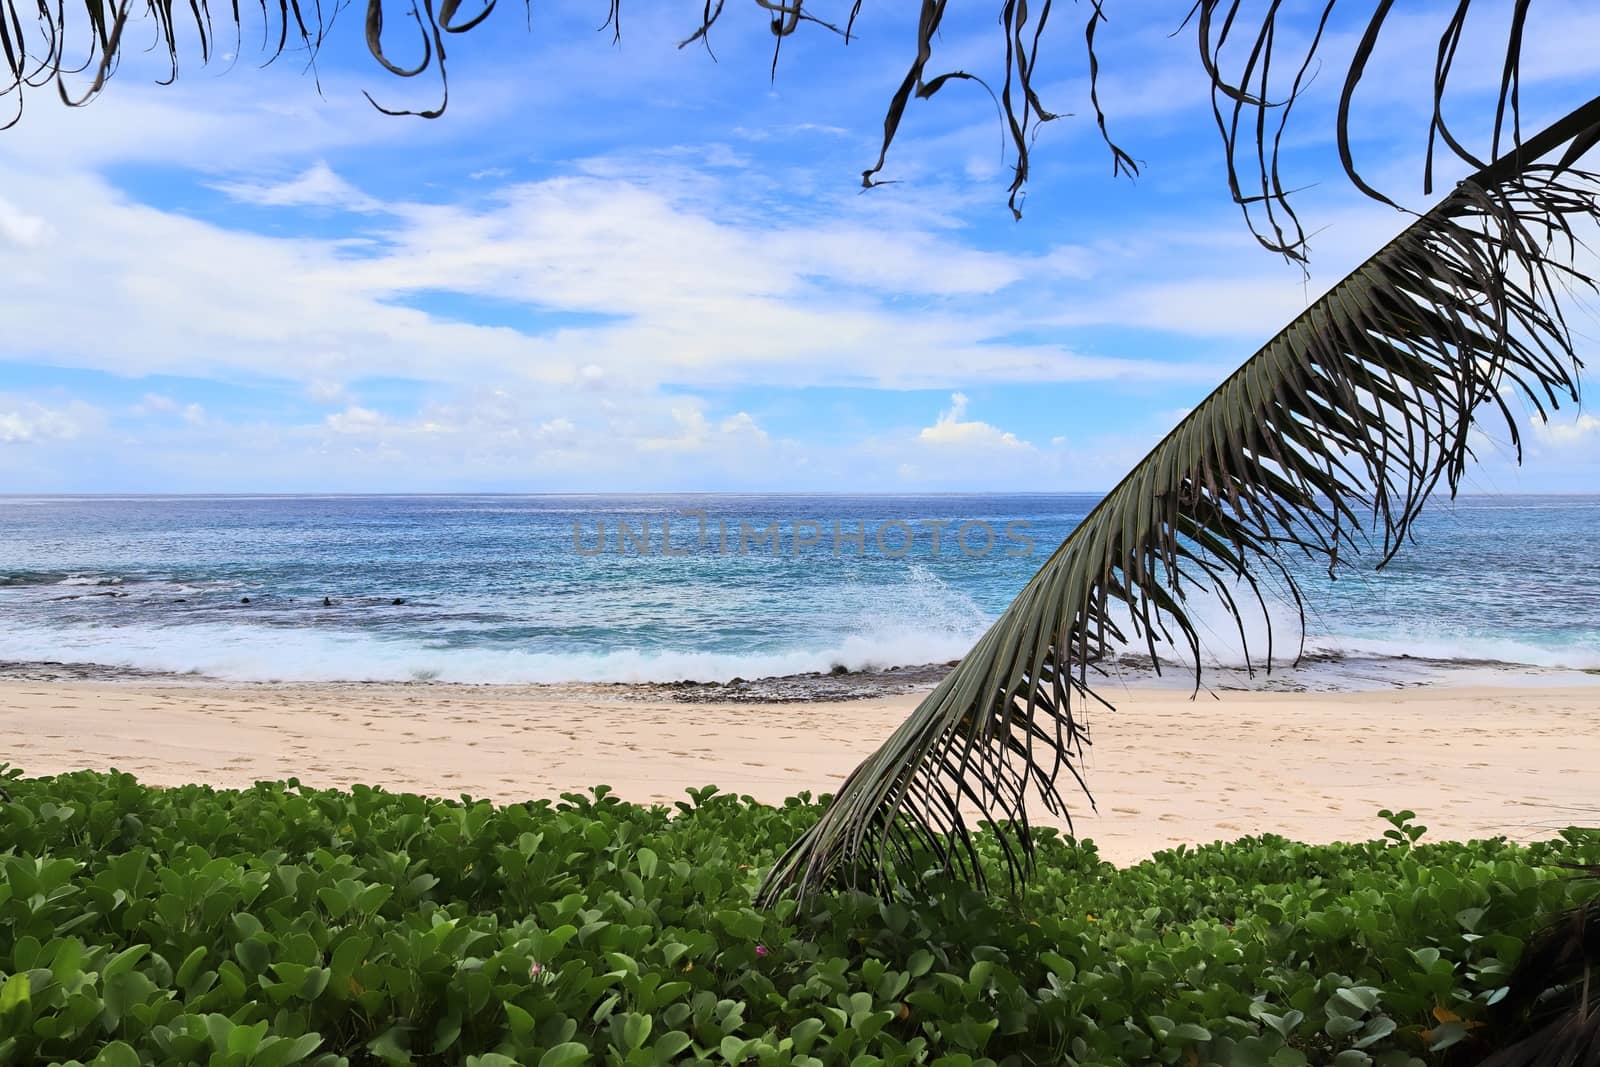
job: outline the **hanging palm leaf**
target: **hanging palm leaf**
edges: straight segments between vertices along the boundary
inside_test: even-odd
[[[1518,430],[1505,394],[1515,390],[1541,418],[1564,397],[1576,400],[1576,356],[1558,304],[1567,286],[1590,282],[1573,268],[1574,222],[1600,217],[1595,176],[1573,169],[1573,152],[1553,165],[1535,162],[1570,141],[1578,151],[1600,127],[1600,102],[1595,100],[1472,177],[1308,308],[1191,412],[1073,531],[987,633],[898,730],[848,778],[821,819],[772,870],[763,892],[768,901],[791,887],[806,892],[838,876],[885,884],[929,859],[980,884],[983,877],[970,827],[973,816],[992,822],[1012,880],[1026,876],[1032,861],[1028,800],[1036,796],[1053,815],[1066,813],[1057,784],[1065,770],[1080,783],[1086,709],[1099,703],[1089,677],[1116,649],[1138,643],[1158,662],[1179,652],[1199,670],[1201,642],[1192,610],[1198,595],[1215,595],[1246,637],[1245,616],[1267,574],[1284,583],[1298,608],[1301,596],[1285,558],[1293,552],[1319,560],[1332,572],[1344,557],[1373,545],[1381,566],[1399,550],[1425,500],[1442,479],[1454,495],[1470,457],[1475,418],[1497,412],[1515,444]]]
[[[1173,0],[1172,19],[1188,14],[1213,91],[1216,121],[1224,146],[1230,190],[1262,244],[1295,259],[1306,259],[1306,239],[1281,177],[1279,151],[1292,113],[1318,66],[1337,15],[1365,22],[1344,77],[1334,129],[1347,178],[1368,196],[1389,200],[1361,176],[1351,149],[1351,102],[1363,80],[1384,74],[1371,63],[1380,43],[1392,35],[1394,0],[1321,0],[1320,8],[1241,0]],[[169,81],[177,79],[183,43],[191,33],[202,65],[217,51],[218,22],[233,31],[227,58],[242,55],[246,22],[255,22],[252,6],[236,2],[215,18],[207,0],[61,0],[0,0],[0,96],[12,110],[0,110],[0,130],[21,118],[25,90],[55,85],[61,100],[76,107],[95,98],[119,66],[127,30],[138,23],[154,34],[153,50],[167,58]],[[994,97],[1012,159],[1008,204],[1018,217],[1039,127],[1059,116],[1046,109],[1035,83],[1054,0],[997,0],[992,71],[939,70],[935,55],[950,0],[920,0],[912,30],[911,64],[886,108],[880,154],[860,177],[866,187],[878,184],[910,101],[930,99],[950,85],[979,86]],[[1436,154],[1450,154],[1474,167],[1483,166],[1446,121],[1444,105],[1469,22],[1503,42],[1504,57],[1491,135],[1491,156],[1520,137],[1521,66],[1533,0],[1457,0],[1435,12],[1405,11],[1413,27],[1433,18],[1439,26],[1424,181],[1431,184]],[[413,111],[378,106],[384,113],[439,117],[449,101],[447,40],[488,24],[499,0],[363,0],[365,45],[378,67],[397,78],[437,77],[440,91],[437,105]],[[312,69],[345,0],[261,0],[259,55],[269,63],[289,51]],[[773,37],[773,76],[785,39],[812,26],[850,41],[865,0],[836,0],[828,18],[818,17],[816,0],[750,0],[733,5],[765,21]],[[1118,174],[1137,174],[1140,165],[1111,138],[1101,98],[1096,38],[1117,5],[1094,0],[1082,9],[1088,104]],[[700,20],[677,45],[709,44],[728,0],[702,0]],[[620,40],[623,0],[596,0],[598,27]],[[1293,71],[1286,85],[1273,81],[1273,73]]]
[[[1528,944],[1504,988],[1504,997],[1489,1016],[1501,1038],[1500,1049],[1480,1062],[1479,1067],[1579,1067],[1600,1062],[1600,901],[1592,900],[1561,913]],[[1580,876],[1600,880],[1600,866],[1577,867]]]

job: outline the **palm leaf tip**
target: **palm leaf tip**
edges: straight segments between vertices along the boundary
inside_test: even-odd
[[[1481,1061],[1480,1067],[1573,1067],[1600,1062],[1600,947],[1600,900],[1590,899],[1556,915],[1552,922],[1529,941],[1502,991],[1503,999],[1489,1012],[1490,1031],[1497,1039],[1497,1050]],[[1580,878],[1600,879],[1600,864],[1574,868]]]
[[[1441,481],[1453,496],[1472,457],[1470,434],[1486,415],[1501,421],[1515,444],[1518,425],[1505,393],[1520,393],[1538,418],[1578,395],[1576,354],[1560,308],[1569,290],[1593,284],[1573,266],[1578,224],[1600,220],[1600,181],[1565,158],[1555,166],[1535,162],[1561,145],[1600,130],[1598,99],[1469,179],[1321,297],[1240,367],[1156,446],[1066,539],[987,633],[899,729],[848,778],[820,819],[776,864],[761,889],[764,901],[843,882],[889,887],[932,863],[981,885],[985,874],[969,819],[990,822],[1008,879],[1015,885],[1032,870],[1029,797],[1053,812],[1066,812],[1056,783],[1065,769],[1081,784],[1086,711],[1101,700],[1090,683],[1116,648],[1141,645],[1158,665],[1180,652],[1200,678],[1202,640],[1192,608],[1197,593],[1213,595],[1236,625],[1250,662],[1245,615],[1259,608],[1268,626],[1264,666],[1274,657],[1262,583],[1270,578],[1288,593],[1304,629],[1303,599],[1288,557],[1319,559],[1332,572],[1342,560],[1376,548],[1380,566],[1401,549],[1424,503]]]

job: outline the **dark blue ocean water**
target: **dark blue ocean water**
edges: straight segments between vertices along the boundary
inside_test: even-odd
[[[499,682],[708,680],[935,663],[959,657],[1097,500],[1085,495],[722,496],[122,497],[0,497],[0,661],[59,661],[254,680],[441,680]],[[1355,659],[1401,656],[1586,668],[1600,667],[1600,497],[1497,497],[1436,504],[1418,529],[1419,542],[1381,574],[1362,567],[1335,582],[1310,581],[1310,649]],[[1238,643],[1218,614],[1212,653],[1230,663]],[[662,551],[663,524],[670,526],[671,556]],[[776,523],[776,545],[757,538]],[[631,532],[619,552],[619,523]]]

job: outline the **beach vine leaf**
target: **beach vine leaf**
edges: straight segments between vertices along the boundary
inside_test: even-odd
[[[1577,225],[1600,221],[1600,177],[1576,168],[1579,154],[1600,135],[1600,99],[1587,103],[1473,175],[1309,306],[1187,415],[1082,521],[971,650],[885,743],[849,776],[822,817],[770,871],[763,900],[843,882],[889,891],[934,863],[981,885],[985,876],[970,825],[989,820],[1011,881],[1026,879],[1034,864],[1029,804],[1070,820],[1057,783],[1068,774],[1082,786],[1087,711],[1106,702],[1090,682],[1118,650],[1139,646],[1157,663],[1186,661],[1201,685],[1202,635],[1196,601],[1215,602],[1235,625],[1248,665],[1270,668],[1276,655],[1265,596],[1275,586],[1299,609],[1303,645],[1304,603],[1288,561],[1293,553],[1335,570],[1366,549],[1384,566],[1401,550],[1425,501],[1441,482],[1455,495],[1487,416],[1495,417],[1521,458],[1514,394],[1539,418],[1578,394],[1578,360],[1560,305],[1570,289],[1593,285],[1576,267]],[[1244,622],[1259,610],[1268,637],[1253,643]],[[1414,839],[1404,818],[1393,833]]]

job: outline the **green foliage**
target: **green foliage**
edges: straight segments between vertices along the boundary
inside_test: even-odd
[[[964,1067],[1036,1064],[1406,1065],[1439,1061],[1445,1048],[1472,1040],[1527,940],[1550,915],[1596,891],[1554,865],[1600,861],[1600,834],[1575,830],[1550,843],[1423,844],[1404,812],[1386,840],[1312,847],[1272,836],[1169,852],[1122,871],[1100,861],[1092,845],[1036,830],[1040,872],[1021,899],[989,899],[969,886],[927,875],[920,902],[848,893],[756,911],[751,904],[764,868],[819,816],[808,795],[774,808],[705,788],[672,808],[623,804],[607,790],[503,808],[372,790],[320,791],[289,781],[238,791],[146,788],[124,774],[75,773],[50,779],[7,778],[11,802],[0,804],[0,1063],[320,1065],[351,1063],[650,1067],[662,1063]],[[984,864],[1004,862],[987,831],[975,838]]]

